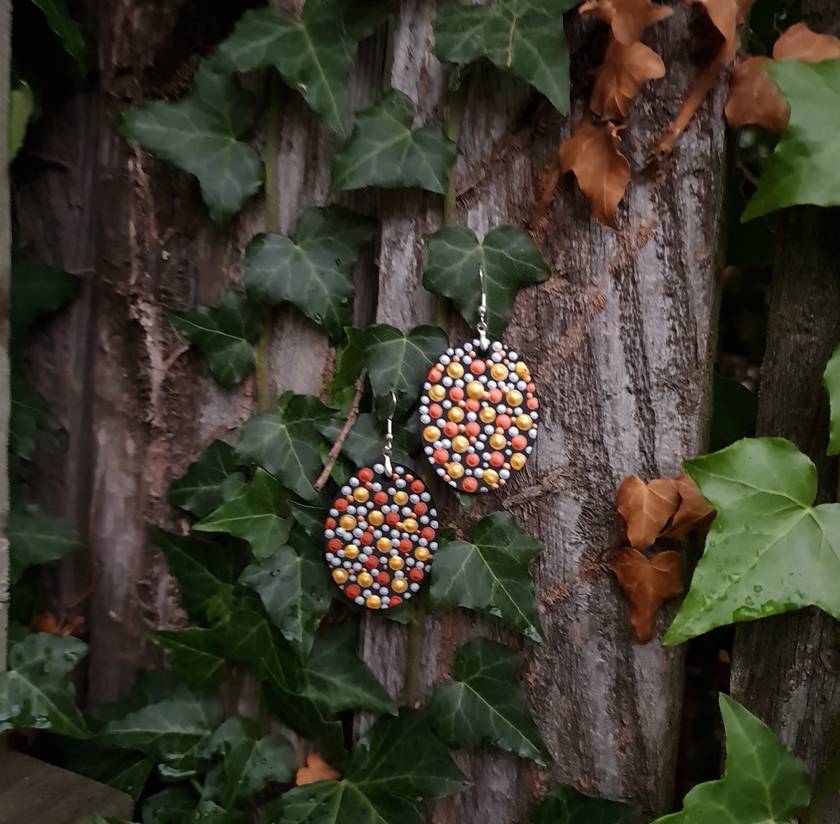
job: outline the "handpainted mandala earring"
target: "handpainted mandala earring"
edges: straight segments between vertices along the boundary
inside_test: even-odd
[[[517,353],[498,341],[487,339],[485,271],[480,267],[481,299],[479,307],[478,338],[447,350],[439,356],[427,375],[419,412],[426,455],[441,478],[460,491],[470,493],[483,492],[504,487],[514,473],[523,469],[533,449],[538,429],[539,405],[529,368]]]
[[[328,513],[325,523],[325,557],[334,581],[349,600],[373,610],[395,608],[412,597],[419,589],[430,571],[437,546],[438,524],[436,510],[426,485],[416,472],[392,463],[393,439],[393,412],[397,401],[392,393],[392,411],[388,418],[382,462],[358,469],[341,488]]]

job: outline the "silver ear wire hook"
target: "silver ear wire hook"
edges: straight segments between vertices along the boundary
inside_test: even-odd
[[[487,336],[487,324],[486,320],[487,306],[486,277],[483,264],[484,263],[480,263],[479,268],[480,290],[480,302],[478,312],[478,318],[477,330],[479,334],[479,340],[481,349],[485,351],[489,348],[490,342]]]
[[[395,393],[391,390],[390,395],[390,404],[386,424],[385,444],[383,449],[384,465],[386,473],[389,476],[393,474],[393,468],[391,460],[393,452],[393,421],[396,411],[397,402]]]

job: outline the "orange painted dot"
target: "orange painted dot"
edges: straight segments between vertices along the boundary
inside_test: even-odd
[[[425,489],[425,484],[419,479],[412,482],[411,487],[412,492],[418,494],[422,493]]]
[[[366,467],[359,470],[358,475],[359,479],[363,482],[367,483],[373,480],[374,474],[372,469]]]
[[[386,585],[390,582],[391,578],[389,572],[382,571],[377,575],[376,580],[380,585]]]
[[[503,430],[510,428],[511,423],[511,419],[507,414],[502,414],[497,416],[496,423],[497,427]]]
[[[434,461],[439,464],[444,464],[448,460],[449,454],[446,449],[436,449],[433,454]]]
[[[441,380],[442,376],[441,370],[434,366],[429,372],[427,376],[427,380],[431,383],[436,383]]]
[[[368,545],[372,544],[373,540],[373,536],[372,532],[367,531],[362,534],[360,538],[360,542],[364,545]]]
[[[421,534],[422,537],[429,541],[433,540],[436,534],[435,530],[432,528],[427,526],[422,529]]]
[[[473,477],[468,477],[463,480],[462,486],[464,490],[468,492],[473,492],[477,489],[478,485],[477,480]]]
[[[334,529],[336,526],[336,521],[333,517],[328,517],[325,522],[325,528],[328,529]]]
[[[421,516],[427,513],[428,507],[425,502],[419,501],[414,507],[414,511],[416,514]]]
[[[497,388],[489,391],[489,399],[491,403],[495,404],[499,404],[502,399],[502,392]]]
[[[388,502],[388,497],[387,493],[381,491],[374,494],[374,501],[376,505],[382,506]]]
[[[393,608],[394,607],[399,605],[402,603],[402,599],[398,596],[390,596],[388,600],[389,607]]]
[[[471,399],[466,402],[466,407],[468,411],[477,412],[480,408],[480,401],[473,399]]]
[[[339,512],[347,510],[348,503],[346,499],[340,498],[335,501],[335,507]]]
[[[442,417],[443,413],[442,407],[438,404],[432,404],[429,409],[429,414],[431,418],[436,419]]]
[[[462,400],[464,398],[464,394],[463,390],[459,387],[451,387],[449,394],[451,400],[456,401]]]
[[[470,370],[473,375],[480,375],[484,373],[486,366],[483,360],[474,359],[470,365]]]
[[[342,546],[342,542],[337,539],[333,539],[328,542],[328,547],[331,552],[337,552]]]
[[[452,421],[448,421],[444,426],[443,431],[445,435],[449,438],[453,438],[458,434],[459,430],[459,425]]]
[[[471,453],[466,456],[466,462],[469,467],[476,467],[480,462],[480,456],[476,453]]]
[[[492,466],[498,468],[502,466],[504,462],[504,457],[502,453],[498,452],[492,452],[489,461]]]
[[[536,388],[534,383],[528,383],[526,389],[527,391],[531,393],[535,392]]]
[[[539,403],[537,398],[533,397],[527,399],[527,408],[532,411],[539,408]]]
[[[403,553],[407,553],[411,551],[412,547],[412,543],[409,539],[404,539],[399,542],[398,549]]]
[[[399,522],[399,514],[395,512],[389,512],[386,516],[386,522],[392,526],[396,526]]]
[[[420,582],[424,577],[424,571],[416,568],[414,568],[409,573],[411,580],[415,582]],[[474,480],[473,478],[469,480]]]
[[[359,596],[361,593],[361,589],[355,584],[350,584],[346,586],[345,591],[346,596],[352,600]]]
[[[471,437],[477,437],[480,433],[481,429],[479,423],[472,421],[467,423],[465,429],[466,433]]]
[[[516,435],[511,440],[511,446],[515,451],[520,452],[524,450],[527,445],[527,439],[521,435]]]
[[[373,555],[369,555],[365,562],[365,566],[369,569],[373,569],[379,566],[379,561],[377,557]]]

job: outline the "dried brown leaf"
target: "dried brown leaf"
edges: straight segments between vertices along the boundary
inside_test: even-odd
[[[738,63],[732,73],[730,89],[725,111],[727,120],[730,125],[737,128],[747,125],[757,125],[776,133],[781,133],[787,126],[790,115],[790,106],[775,84],[766,70],[767,65],[773,62],[769,57],[749,57]]]
[[[640,42],[624,44],[612,38],[603,62],[598,71],[590,105],[593,112],[602,117],[610,119],[621,119],[625,117],[632,101],[640,92],[643,85],[648,81],[663,78],[666,72],[665,65],[660,56],[652,49]]]
[[[615,226],[615,211],[623,197],[631,178],[629,161],[620,153],[620,128],[608,122],[596,123],[588,114],[580,122],[571,137],[559,146],[558,157],[562,174],[573,171],[581,190],[591,203],[594,215],[601,222],[610,226]]]
[[[813,63],[836,59],[840,59],[840,39],[831,35],[815,33],[805,23],[798,23],[785,31],[774,45],[773,56],[774,60],[785,60],[790,59]]]
[[[692,531],[704,529],[709,525],[715,514],[715,509],[701,493],[693,479],[687,473],[675,478],[674,483],[680,496],[680,503],[666,531],[662,533],[662,537],[678,540],[682,540]]]
[[[82,616],[57,616],[50,612],[35,614],[30,623],[30,627],[33,632],[65,636],[72,636],[78,634],[85,623],[85,618]]]
[[[676,482],[670,479],[656,479],[647,484],[635,475],[623,479],[616,493],[617,508],[626,525],[628,542],[638,550],[645,550],[655,542],[679,507],[681,498]]]
[[[629,45],[640,40],[646,28],[670,16],[673,12],[671,8],[653,3],[652,0],[588,0],[579,7],[579,13],[588,14],[610,25],[613,35],[618,42]]]
[[[654,638],[656,631],[655,625],[657,612],[664,601],[681,595],[684,589],[681,572],[681,562],[680,553],[673,551],[665,551],[648,558],[634,547],[625,547],[611,565],[611,569],[617,577],[620,585],[630,605],[630,622],[639,643],[647,643]]]
[[[315,783],[321,781],[326,781],[341,780],[342,774],[326,762],[318,753],[313,752],[306,755],[306,766],[297,770],[295,781],[295,785],[300,786]]]

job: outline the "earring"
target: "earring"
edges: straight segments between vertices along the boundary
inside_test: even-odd
[[[485,492],[503,487],[515,473],[523,469],[533,449],[538,429],[539,405],[529,368],[519,355],[498,341],[491,342],[487,336],[487,299],[484,267],[479,267],[481,294],[479,308],[478,337],[441,354],[427,375],[419,410],[425,453],[439,476],[457,490],[468,493]]]
[[[430,570],[436,549],[439,525],[433,501],[424,481],[412,470],[392,462],[393,446],[393,419],[396,408],[396,397],[392,391],[382,462],[358,469],[344,484],[329,510],[325,523],[325,557],[334,581],[347,598],[359,605],[374,610],[395,608],[418,592]]]

